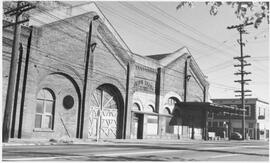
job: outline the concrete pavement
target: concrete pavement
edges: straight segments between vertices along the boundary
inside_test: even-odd
[[[100,143],[90,142],[80,144],[76,141],[71,144],[66,144],[60,143],[52,145],[34,145],[12,146],[7,146],[3,147],[3,160],[15,161],[40,160],[49,160],[56,161],[60,160],[87,161],[158,161],[200,161],[204,160],[215,161],[265,161],[269,160],[269,146],[268,142],[262,141],[162,141],[158,140],[146,141],[136,141],[132,140],[128,141],[121,140],[116,142],[108,141],[98,142]]]

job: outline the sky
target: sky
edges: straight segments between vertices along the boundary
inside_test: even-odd
[[[186,7],[176,11],[177,2],[155,2],[151,1],[137,2],[127,2],[97,2],[98,6],[131,50],[133,52],[142,55],[152,55],[172,52],[184,46],[188,48],[204,74],[206,75],[210,85],[209,93],[211,98],[235,98],[234,90],[240,90],[240,84],[233,81],[238,80],[241,78],[233,74],[239,70],[232,65],[240,63],[232,58],[240,55],[240,47],[236,40],[239,39],[239,32],[235,29],[227,30],[228,26],[241,24],[241,21],[237,19],[233,8],[225,5],[219,8],[219,12],[216,16],[212,16],[208,13],[210,7],[205,5],[204,3],[196,2],[193,8]],[[252,26],[246,27],[248,34],[243,35],[243,40],[247,43],[243,49],[244,55],[249,55],[252,57],[246,60],[252,65],[245,68],[245,70],[253,73],[244,77],[253,80],[245,88],[252,90],[252,97],[261,99],[269,102],[269,24],[263,22],[257,30]]]
[[[221,6],[217,15],[212,17],[209,13],[210,7],[201,2],[196,2],[194,8],[185,7],[179,10],[176,10],[178,3],[177,1],[170,2],[164,1],[159,2],[149,1],[134,2],[120,1],[107,1],[105,2],[100,1],[95,2],[128,46],[132,52],[145,56],[150,55],[174,52],[184,46],[188,48],[210,84],[209,94],[209,98],[235,98],[234,90],[240,90],[240,84],[233,81],[238,80],[241,78],[233,74],[239,70],[232,65],[239,64],[239,61],[234,60],[233,57],[240,56],[240,48],[237,39],[239,39],[239,32],[235,29],[227,30],[228,26],[241,24],[242,22],[236,18],[235,9],[225,5]],[[253,74],[244,77],[252,80],[245,88],[252,90],[252,97],[261,99],[269,102],[269,25],[264,21],[257,30],[252,26],[245,27],[249,34],[243,35],[243,40],[246,44],[243,50],[245,55],[252,56],[246,60],[252,65],[247,67],[245,69]],[[91,2],[81,1],[71,2],[61,1],[68,4],[75,5]]]

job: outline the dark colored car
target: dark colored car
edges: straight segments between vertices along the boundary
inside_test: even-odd
[[[231,139],[234,140],[242,140],[242,135],[241,134],[237,132],[233,132],[232,134],[231,132]]]

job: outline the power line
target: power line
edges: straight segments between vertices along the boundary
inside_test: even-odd
[[[152,16],[132,5],[125,2],[120,2],[118,3],[122,4],[132,10],[141,15],[142,15],[142,16],[147,18],[153,22],[155,22],[157,24],[161,25],[178,33],[192,40],[212,49],[217,49],[219,52],[220,50],[213,46],[199,40],[184,33],[167,24],[166,24],[158,19]]]

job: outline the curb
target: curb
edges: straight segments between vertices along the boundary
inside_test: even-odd
[[[13,146],[42,146],[51,145],[55,145],[58,143],[2,143],[3,148],[4,147]]]
[[[40,146],[59,145],[83,145],[81,144],[87,145],[96,144],[94,145],[109,144],[147,144],[147,145],[163,143],[170,144],[174,144],[193,143],[219,143],[230,142],[234,142],[233,140],[229,141],[183,141],[185,140],[179,141],[162,141],[156,140],[132,141],[117,141],[103,140],[98,141],[100,142],[92,141],[82,141],[64,142],[26,142],[19,142],[2,143],[2,147],[17,146]],[[238,142],[251,142],[249,141],[235,141]]]

